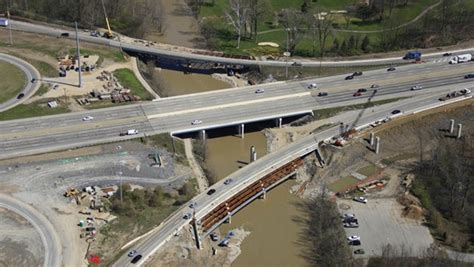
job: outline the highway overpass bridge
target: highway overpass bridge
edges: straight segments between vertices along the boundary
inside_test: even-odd
[[[288,58],[280,60],[257,60],[250,58],[228,57],[224,53],[201,50],[196,50],[184,47],[160,44],[156,45],[150,44],[146,41],[133,39],[126,37],[122,37],[123,41],[111,40],[99,37],[93,37],[88,33],[80,32],[79,36],[82,41],[114,47],[136,54],[146,55],[154,57],[164,57],[177,59],[191,62],[208,62],[231,65],[260,66],[275,66],[280,67],[291,66],[296,63],[301,66],[306,67],[337,67],[360,66],[399,64],[407,63],[401,57],[381,58],[358,60],[326,61],[321,61],[309,59],[298,59]],[[58,37],[63,33],[69,33],[70,38],[75,38],[75,33],[71,28],[61,27],[63,28],[40,25],[19,21],[11,20],[10,24],[13,30],[43,34]],[[427,60],[439,59],[445,53],[450,51],[453,55],[465,53],[474,53],[474,48],[463,49],[425,54],[422,59]]]

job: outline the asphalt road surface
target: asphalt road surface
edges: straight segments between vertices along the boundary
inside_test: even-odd
[[[0,53],[0,60],[14,65],[24,72],[26,77],[26,84],[21,92],[25,96],[19,99],[18,100],[17,96],[3,103],[0,103],[0,112],[5,111],[18,105],[25,101],[30,97],[34,95],[35,92],[39,89],[41,84],[38,80],[40,79],[40,75],[38,71],[30,64],[21,59],[8,55]],[[31,82],[33,78],[37,82]]]
[[[312,152],[317,146],[320,141],[323,141],[339,134],[339,127],[336,126],[320,132],[316,133],[296,142],[264,156],[252,164],[247,165],[225,178],[233,181],[227,185],[223,183],[224,179],[210,187],[216,190],[210,197],[206,192],[200,194],[194,198],[189,203],[196,203],[193,210],[186,205],[176,212],[156,228],[146,237],[130,248],[138,251],[143,257],[142,261],[138,263],[138,267],[145,262],[161,246],[172,238],[175,233],[190,223],[191,219],[183,219],[184,214],[193,213],[198,221],[202,218],[216,206],[232,196],[260,178],[290,161],[296,158]],[[363,128],[376,121],[395,117],[390,111],[395,108],[402,110],[402,115],[408,115],[421,109],[429,108],[449,103],[437,101],[442,94],[427,96],[421,96],[414,98],[404,100],[399,103],[375,107],[373,112],[363,113],[355,127],[358,128]],[[130,259],[125,253],[113,266],[131,266]],[[349,124],[353,123],[358,115],[352,115],[348,114],[341,122],[345,124]]]
[[[136,42],[129,43],[97,37],[90,36],[90,34],[80,31],[79,36],[82,41],[107,45],[136,53],[170,57],[174,58],[189,59],[197,61],[211,62],[229,64],[255,65],[262,66],[291,66],[296,61],[290,58],[285,61],[253,60],[237,59],[191,53],[188,49],[177,49],[173,50],[146,46]],[[296,60],[299,63],[303,66],[322,66],[326,67],[349,66],[364,66],[375,65],[398,64],[407,62],[400,57],[392,57],[390,58],[369,59],[361,60],[339,61],[326,61],[304,60]],[[9,20],[13,30],[37,33],[58,37],[63,33],[69,33],[70,38],[75,38],[75,31],[69,28],[56,26],[56,27],[40,25],[24,22]],[[453,56],[457,54],[474,53],[474,48],[463,49],[425,54],[423,57],[424,60],[436,60],[442,58],[442,54],[449,52],[453,53]]]

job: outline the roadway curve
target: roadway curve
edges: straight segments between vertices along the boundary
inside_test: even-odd
[[[41,238],[44,248],[45,253],[43,267],[57,267],[61,266],[61,247],[60,240],[54,228],[47,218],[33,208],[29,205],[9,196],[4,194],[0,194],[0,206],[18,214],[23,217],[33,225],[38,232]]]
[[[0,53],[0,60],[14,65],[24,72],[26,77],[26,85],[20,93],[24,93],[24,97],[18,100],[16,96],[15,97],[3,103],[0,103],[0,112],[2,112],[12,108],[26,101],[29,97],[33,96],[40,87],[41,83],[39,81],[41,76],[37,69],[27,62],[21,59],[6,54]],[[37,82],[31,83],[33,77]]]
[[[397,57],[357,60],[331,61],[320,61],[308,59],[293,59],[289,58],[281,61],[239,59],[193,53],[194,50],[184,47],[160,45],[160,47],[146,46],[133,41],[125,42],[90,36],[88,33],[80,32],[79,37],[82,41],[110,46],[131,52],[156,56],[162,56],[180,59],[207,62],[227,64],[265,66],[276,66],[281,67],[290,66],[296,61],[303,66],[310,66],[314,67],[318,66],[331,67],[364,66],[377,65],[400,64],[407,63],[401,57]],[[69,33],[70,38],[76,38],[75,32],[69,28],[63,28],[40,25],[12,20],[11,19],[10,24],[13,30],[43,34],[58,37],[63,33]],[[423,59],[427,60],[439,58],[443,53],[450,52],[454,54],[469,53],[474,53],[474,48],[455,50],[424,54]],[[129,41],[134,39],[126,38]]]

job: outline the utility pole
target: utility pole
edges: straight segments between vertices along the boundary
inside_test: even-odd
[[[80,56],[79,39],[78,31],[77,20],[75,23],[76,41],[77,58],[78,62],[78,69],[79,81],[78,85],[81,89],[82,87],[82,68],[80,60]]]
[[[8,20],[9,32],[10,41],[10,45],[13,46],[12,31],[10,17],[10,13],[8,9],[7,12],[7,16]]]

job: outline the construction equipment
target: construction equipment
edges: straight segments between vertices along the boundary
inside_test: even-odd
[[[72,188],[68,188],[64,194],[65,197],[74,197],[78,195],[79,193],[80,195],[80,191],[75,188],[71,187]]]
[[[155,160],[153,161],[155,162],[150,165],[153,166],[161,167],[162,163],[160,155],[159,155],[158,152],[151,154],[148,155],[149,158]]]
[[[114,37],[113,33],[112,33],[108,17],[106,11],[105,5],[103,0],[101,0],[103,8],[105,18],[107,27],[107,31],[104,33],[104,37],[106,37],[108,39],[113,39]]]

